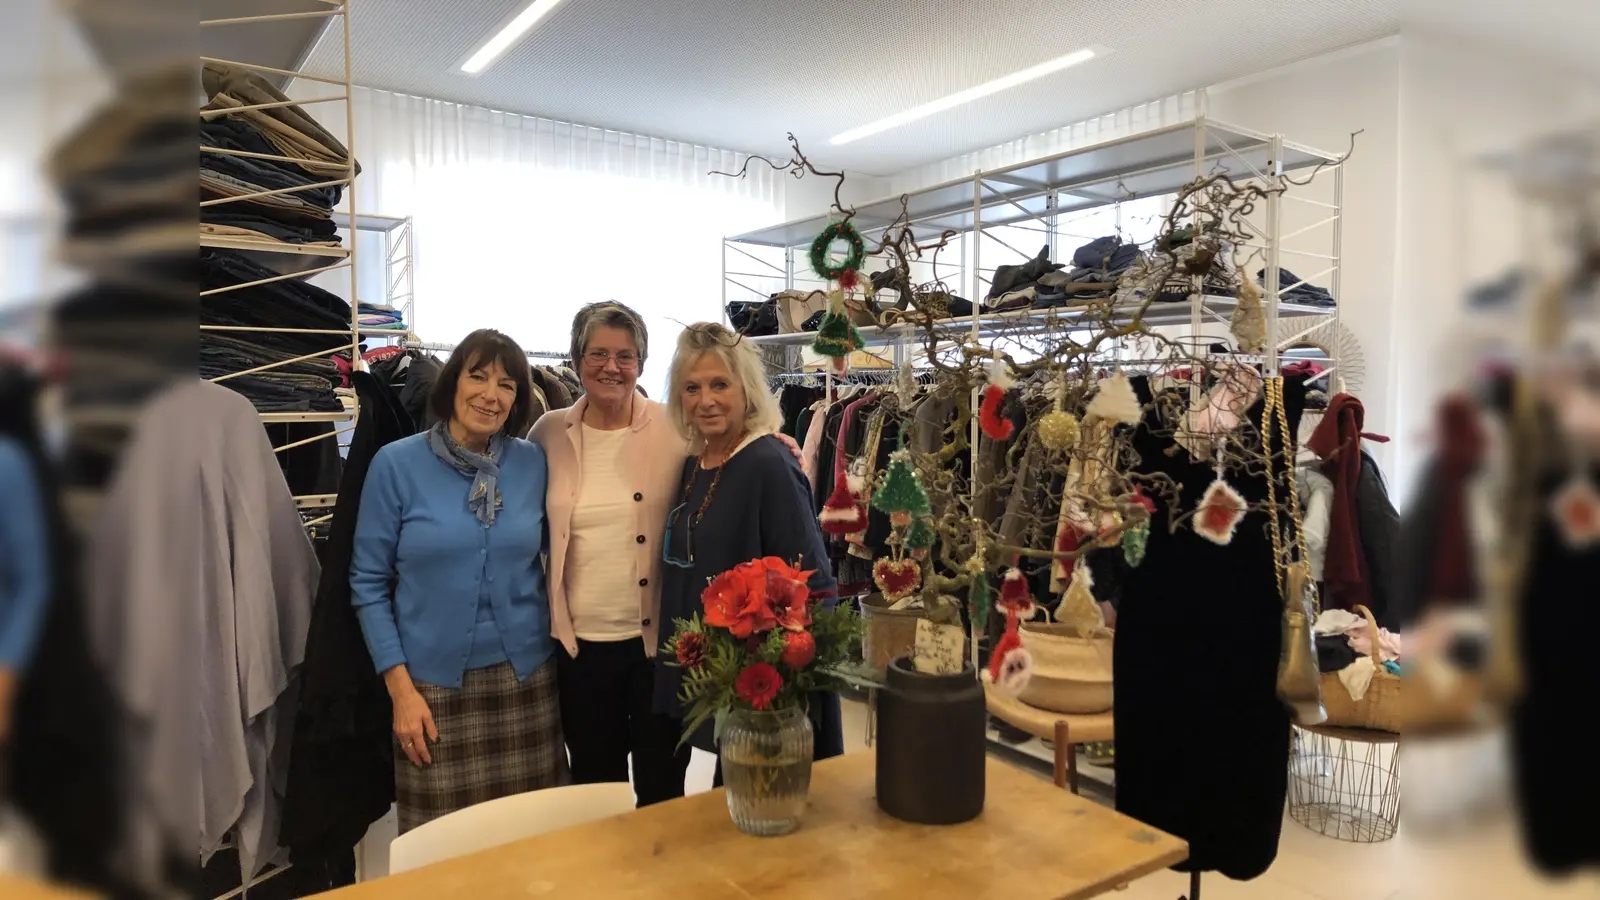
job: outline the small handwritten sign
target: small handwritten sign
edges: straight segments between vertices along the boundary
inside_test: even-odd
[[[926,619],[919,619],[917,623],[913,659],[914,667],[919,673],[937,675],[959,674],[963,670],[965,642],[965,634],[961,626],[936,624]]]

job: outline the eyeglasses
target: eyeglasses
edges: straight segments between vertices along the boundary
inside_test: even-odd
[[[679,568],[692,568],[694,564],[694,558],[692,546],[692,537],[693,529],[691,525],[685,529],[686,560],[674,558],[671,551],[673,532],[677,521],[686,508],[687,503],[680,503],[669,512],[665,534],[662,543],[662,557],[664,563]]]
[[[614,353],[604,349],[594,349],[586,352],[583,357],[589,364],[598,368],[603,368],[608,362],[615,362],[619,369],[633,369],[639,364],[639,356],[633,351],[624,350]]]

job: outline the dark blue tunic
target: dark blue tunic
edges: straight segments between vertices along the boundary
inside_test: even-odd
[[[674,619],[685,619],[702,610],[700,596],[709,580],[741,563],[759,557],[775,556],[792,563],[798,558],[802,569],[815,569],[809,583],[814,595],[825,595],[830,606],[836,601],[837,586],[830,568],[820,527],[813,511],[809,484],[791,451],[772,435],[756,439],[726,462],[712,502],[690,536],[687,528],[704,500],[716,470],[699,471],[687,503],[666,536],[666,547],[671,559],[687,560],[692,539],[692,568],[664,565],[660,611],[663,642],[671,637]],[[685,710],[677,698],[683,670],[665,664],[669,655],[657,653],[654,693],[654,711],[682,719]],[[812,703],[818,756],[837,755],[832,745],[843,738],[830,734],[838,728],[837,697],[829,697],[824,711]],[[678,488],[679,496],[695,471],[697,460],[687,459]]]

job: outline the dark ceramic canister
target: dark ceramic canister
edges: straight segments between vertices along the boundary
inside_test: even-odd
[[[909,658],[899,657],[887,667],[886,682],[877,699],[876,789],[879,807],[890,816],[916,824],[937,825],[954,824],[971,820],[981,813],[985,800],[986,716],[984,693],[974,671],[969,666],[959,675],[929,675],[916,672]]]

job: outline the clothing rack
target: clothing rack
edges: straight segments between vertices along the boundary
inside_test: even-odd
[[[450,353],[454,351],[457,345],[447,343],[425,342],[406,339],[400,342],[399,346],[405,349],[412,349],[430,352]],[[569,351],[525,351],[525,355],[531,359],[551,360],[565,362],[570,362],[571,355]]]

